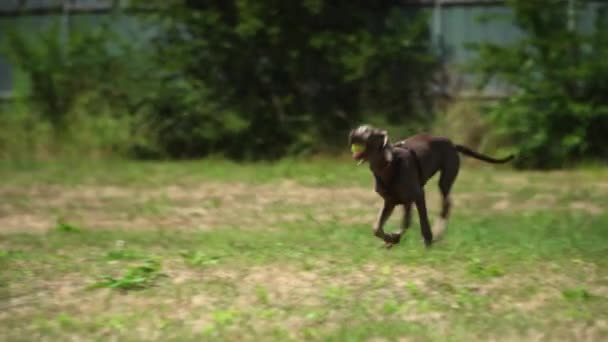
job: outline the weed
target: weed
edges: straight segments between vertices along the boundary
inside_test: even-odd
[[[593,295],[586,289],[582,287],[576,287],[578,288],[574,288],[566,289],[562,290],[562,294],[565,299],[573,301],[583,301],[588,300],[593,298]]]
[[[81,228],[75,225],[59,220],[56,225],[54,230],[57,232],[62,233],[76,233],[81,232]]]
[[[337,305],[347,299],[350,293],[348,289],[343,287],[337,286],[330,286],[324,290],[324,297],[330,302],[335,304],[333,305]]]
[[[322,322],[326,319],[328,314],[327,313],[326,311],[316,310],[314,311],[310,311],[305,314],[305,318],[308,320],[318,322]]]
[[[259,285],[258,284],[255,288],[255,290],[256,296],[259,302],[263,304],[269,304],[270,301],[269,296],[268,289],[267,291],[266,287]]]
[[[504,272],[499,266],[490,264],[483,263],[480,259],[474,258],[469,262],[468,269],[469,273],[477,277],[482,278],[490,278],[503,276]]]
[[[213,312],[212,316],[213,320],[216,325],[221,327],[229,325],[235,322],[235,320],[240,316],[239,312],[232,310],[218,310],[214,312]]]
[[[210,255],[200,251],[190,252],[192,251],[181,252],[181,255],[187,264],[194,266],[201,266],[214,265],[219,263],[222,257]]]
[[[126,273],[121,277],[115,278],[108,276],[102,277],[102,281],[96,283],[95,287],[106,287],[114,289],[127,290],[138,290],[151,287],[156,279],[163,275],[160,273],[161,267],[160,262],[150,259],[145,261],[143,265],[134,266],[128,269]]]
[[[106,259],[111,260],[134,260],[139,259],[143,256],[141,254],[132,250],[124,249],[116,249],[114,250],[108,251],[105,256]]]
[[[275,308],[264,308],[266,309],[262,309],[259,313],[260,317],[264,319],[272,319],[279,315],[279,311]]]
[[[25,257],[25,253],[21,251],[17,250],[0,250],[0,262],[7,260],[7,261],[11,259],[20,259]]]
[[[56,319],[62,328],[69,328],[74,325],[74,318],[68,314],[62,313],[58,315]]]
[[[408,282],[405,286],[405,287],[410,294],[415,298],[420,298],[424,297],[424,293],[421,290],[416,284],[412,282]]]
[[[400,306],[398,302],[392,299],[384,302],[383,306],[383,310],[384,314],[389,315],[390,315],[394,314],[398,312],[400,308]]]
[[[456,295],[456,300],[454,308],[463,309],[470,312],[475,312],[480,309],[485,307],[489,302],[487,298],[480,294],[473,291],[469,289],[464,288],[462,289],[458,289]]]

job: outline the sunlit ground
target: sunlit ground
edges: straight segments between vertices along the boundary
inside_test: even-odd
[[[382,242],[372,236],[371,226],[381,202],[372,189],[372,179],[367,168],[336,160],[286,161],[274,164],[239,164],[212,160],[182,163],[145,163],[125,162],[81,164],[71,163],[0,165],[0,336],[0,340],[63,340],[74,339],[161,340],[365,340],[375,338],[411,340],[527,340],[602,341],[608,337],[608,168],[553,172],[518,172],[466,162],[453,191],[454,209],[446,236],[430,250],[424,249],[416,220],[401,244],[390,250],[381,249]],[[440,206],[435,179],[426,185],[433,220]],[[402,213],[396,212],[386,230],[396,230]]]

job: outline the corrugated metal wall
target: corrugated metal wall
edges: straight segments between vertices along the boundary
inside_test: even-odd
[[[0,0],[0,47],[4,42],[5,33],[11,30],[17,30],[21,32],[29,32],[33,35],[39,33],[55,23],[60,23],[67,18],[66,14],[73,13],[69,15],[70,27],[77,29],[79,25],[95,23],[109,11],[114,3],[112,0]],[[10,97],[18,83],[16,72],[8,62],[6,57],[0,51],[0,99]]]
[[[434,34],[434,38],[437,45],[444,54],[444,62],[448,65],[458,65],[468,62],[473,55],[465,46],[469,43],[489,41],[499,43],[507,43],[521,38],[523,34],[509,21],[501,21],[481,22],[479,17],[496,14],[508,16],[512,13],[506,6],[495,1],[488,2],[483,0],[471,1],[428,0],[414,6],[410,1],[408,6],[418,7],[423,6],[434,12],[429,20],[429,24]],[[25,9],[18,11],[19,0],[0,0],[0,44],[2,44],[2,33],[9,29],[14,28],[31,32],[38,32],[54,21],[61,20],[62,15],[65,11],[64,4],[69,4],[72,12],[71,21],[74,28],[74,22],[86,23],[105,15],[102,11],[111,9],[112,5],[124,4],[126,0],[119,1],[111,0],[27,0]],[[10,94],[15,85],[15,78],[13,70],[0,53],[0,97]],[[578,12],[577,29],[590,30],[599,4],[591,4],[585,11]],[[460,74],[456,76],[465,89],[469,83],[467,75]],[[87,12],[94,12],[94,14],[81,14]],[[567,23],[566,17],[563,24]],[[565,7],[568,1],[564,1]]]
[[[513,24],[507,21],[493,21],[490,23],[483,23],[478,19],[482,16],[493,15],[503,15],[507,16],[511,15],[511,11],[507,8],[503,6],[449,6],[441,9],[441,32],[442,42],[447,53],[448,62],[457,64],[467,62],[472,56],[472,52],[465,48],[466,44],[484,42],[509,43],[521,38],[521,34]]]
[[[461,63],[469,61],[473,53],[465,48],[466,44],[483,42],[508,43],[521,39],[523,35],[512,22],[508,20],[512,15],[512,11],[504,5],[493,4],[491,5],[454,5],[441,7],[438,13],[440,17],[441,32],[439,33],[443,38],[443,42],[450,53],[448,62],[455,63]],[[602,2],[591,3],[585,10],[577,11],[575,20],[577,31],[590,32],[593,28],[596,15]],[[480,19],[489,15],[498,15],[507,18],[507,20],[493,20],[489,22],[484,22]],[[568,18],[564,16],[564,26],[567,26]],[[568,7],[568,2],[564,1],[563,5]]]

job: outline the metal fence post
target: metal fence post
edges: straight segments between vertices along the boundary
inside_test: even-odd
[[[442,12],[441,14],[442,8],[442,0],[435,0],[434,2],[433,17],[433,35],[435,42],[435,43],[439,48],[441,43],[442,29],[442,17],[441,19]]]
[[[568,31],[574,31],[576,27],[575,8],[575,4],[576,0],[568,0],[567,16],[568,18],[567,23],[567,27]]]
[[[63,0],[62,2],[61,33],[62,36],[61,39],[63,45],[63,49],[64,53],[65,53],[69,43],[70,29],[70,6],[71,0]]]

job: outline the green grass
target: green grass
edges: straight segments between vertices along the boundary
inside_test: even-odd
[[[40,182],[69,185],[88,184],[99,184],[138,185],[145,186],[170,183],[175,184],[185,184],[211,179],[229,182],[266,183],[284,179],[295,180],[304,184],[319,186],[330,186],[358,184],[367,179],[364,167],[353,173],[353,164],[342,161],[337,164],[335,159],[321,158],[309,160],[285,160],[278,163],[238,163],[220,159],[216,160],[188,161],[168,163],[162,162],[104,161],[96,161],[85,163],[76,160],[59,163],[39,162],[10,162],[0,163],[0,176],[11,176],[13,184],[30,184],[33,176]]]
[[[606,340],[608,303],[608,214],[603,208],[608,201],[608,170],[594,169],[546,173],[524,173],[486,167],[463,169],[454,191],[455,207],[446,236],[429,251],[424,248],[416,221],[399,246],[387,251],[371,233],[371,224],[380,201],[372,191],[368,169],[335,159],[240,165],[216,160],[179,163],[122,163],[7,165],[0,167],[0,175],[11,181],[0,186],[0,194],[5,200],[0,221],[0,340],[65,339],[101,340],[109,336],[121,340],[295,340],[354,341],[374,338],[447,341],[492,340]],[[438,210],[434,181],[429,182],[429,205],[433,214]],[[398,213],[386,229],[396,229]],[[47,229],[34,228],[47,222]]]

